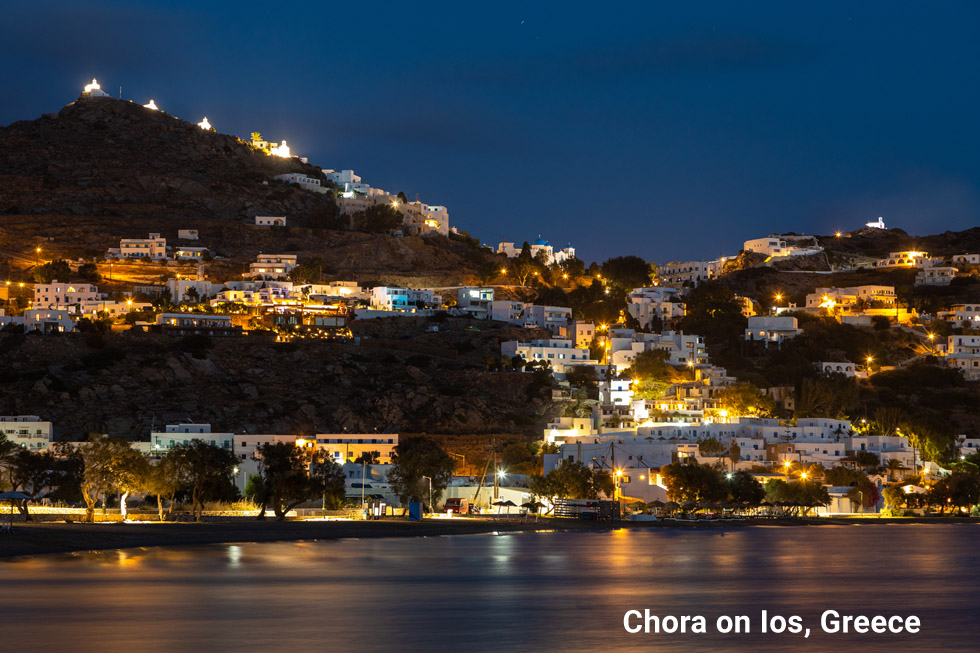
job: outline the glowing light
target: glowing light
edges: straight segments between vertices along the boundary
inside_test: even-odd
[[[304,447],[307,445],[307,441],[302,438],[300,438],[295,441],[295,445],[298,447]]]
[[[801,478],[804,480],[806,480],[808,476],[809,475],[805,472],[802,472],[801,474]]]
[[[209,122],[207,117],[205,116],[201,122],[197,123],[200,128],[204,130],[213,130],[212,126]]]
[[[617,477],[622,477],[623,473],[622,469],[617,469],[615,473]]]
[[[154,99],[151,98],[151,99],[147,104],[143,105],[144,107],[155,111],[159,111],[158,107],[155,103]]]
[[[399,203],[397,200],[393,200],[391,203],[392,208],[398,209]]]
[[[842,234],[841,233],[840,231],[836,231],[835,236],[836,238],[840,238]]]
[[[287,143],[284,139],[279,146],[273,146],[269,149],[270,154],[284,158],[288,158],[291,157],[290,149]]]
[[[726,477],[729,481],[730,480],[733,478],[734,474],[730,472],[726,473]]]
[[[502,478],[506,477],[507,473],[507,472],[503,470],[500,470],[497,472],[498,478]]]
[[[505,275],[507,272],[506,268],[501,268],[500,273],[503,275]]]
[[[84,86],[84,93],[90,93],[94,90],[102,90],[100,85],[94,77],[92,82]]]

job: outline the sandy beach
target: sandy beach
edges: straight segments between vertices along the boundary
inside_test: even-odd
[[[460,519],[452,520],[427,520],[421,523],[398,519],[375,521],[334,521],[302,520],[282,522],[242,520],[194,523],[151,522],[129,523],[67,523],[57,522],[17,523],[12,533],[0,533],[0,558],[80,551],[159,546],[179,546],[223,543],[342,539],[349,538],[433,537],[453,535],[472,535],[505,532],[554,530],[571,531],[599,531],[622,528],[728,528],[876,524],[951,523],[978,524],[977,520],[968,518],[872,519],[814,518],[740,521],[724,520],[697,522],[597,522],[585,520],[553,519],[525,523],[519,520]]]

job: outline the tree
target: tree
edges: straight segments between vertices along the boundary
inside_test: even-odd
[[[764,417],[771,415],[775,410],[775,402],[769,397],[763,394],[761,390],[750,383],[738,383],[725,388],[718,393],[718,398],[720,409],[728,411],[729,417],[738,417],[750,415]]]
[[[175,496],[182,488],[182,481],[176,458],[169,452],[158,461],[156,465],[152,465],[146,477],[144,491],[156,496],[159,521],[164,521],[165,517],[163,506],[164,500],[168,502],[167,516],[172,515]]]
[[[24,448],[18,447],[0,459],[0,465],[8,469],[10,489],[30,495],[32,499],[36,499],[41,491],[49,484],[55,461],[53,456],[46,452],[32,452]],[[25,501],[17,506],[26,520],[32,520]]]
[[[123,519],[127,519],[127,498],[131,493],[144,491],[150,472],[150,464],[144,455],[130,446],[126,452],[121,451],[114,470],[115,476],[114,482],[117,490],[120,494],[119,500],[120,504],[120,513]]]
[[[692,501],[698,503],[705,502],[722,501],[727,498],[728,492],[723,480],[721,472],[717,468],[707,465],[701,465],[695,462],[688,464],[677,462],[662,466],[660,473],[669,494],[674,501]]]
[[[740,446],[737,441],[733,438],[730,442],[728,450],[728,454],[729,458],[732,463],[732,469],[737,465],[741,458],[741,451]]]
[[[54,445],[51,452],[54,457],[54,467],[48,479],[49,487],[47,498],[56,501],[75,503],[83,501],[81,488],[85,466],[84,458],[81,452],[71,444],[66,442],[59,442]]]
[[[180,443],[171,448],[167,458],[173,457],[174,469],[183,486],[189,489],[191,497],[191,508],[195,521],[200,521],[204,506],[204,500],[227,493],[232,486],[231,479],[237,460],[231,451],[197,439],[185,443]]]
[[[934,484],[928,495],[930,504],[939,506],[944,511],[946,507],[969,508],[980,502],[980,477],[973,474],[957,471],[952,473]]]
[[[101,281],[102,277],[98,270],[98,266],[94,263],[85,263],[79,266],[78,273],[79,277],[86,281],[97,283]]]
[[[609,472],[598,468],[591,468],[578,461],[564,461],[546,475],[532,477],[528,487],[534,495],[549,498],[552,502],[559,498],[584,499],[597,499],[601,496],[612,496],[615,491],[615,483]]]
[[[397,209],[388,204],[375,204],[362,211],[354,213],[351,217],[354,230],[364,231],[372,233],[383,233],[400,227],[403,222],[403,216]]]
[[[392,462],[388,474],[388,480],[393,490],[399,497],[403,505],[411,501],[420,501],[429,494],[429,479],[431,479],[432,496],[429,503],[434,504],[445,489],[455,469],[455,461],[432,438],[421,436],[402,439],[396,447],[392,457]]]
[[[672,366],[667,363],[671,355],[666,351],[659,349],[638,352],[625,375],[635,379],[652,379],[662,381],[671,381],[675,379],[676,372]]]
[[[257,447],[256,451],[261,460],[262,486],[258,493],[262,506],[258,518],[263,520],[266,506],[271,502],[278,521],[283,521],[290,510],[301,504],[321,495],[325,504],[329,498],[331,508],[335,508],[342,503],[346,490],[346,485],[342,470],[324,451],[307,449],[290,443],[279,442]]]
[[[83,499],[86,505],[86,517],[89,522],[94,521],[94,510],[100,496],[102,496],[104,506],[106,497],[118,490],[120,473],[129,464],[133,450],[128,441],[103,435],[94,437],[82,447],[82,455],[85,466],[81,487]]]
[[[628,291],[636,288],[647,287],[651,284],[651,270],[649,264],[641,258],[636,256],[622,256],[609,259],[602,264],[601,268],[603,276],[611,283],[623,290]]]
[[[893,510],[895,509],[904,507],[906,503],[906,496],[900,484],[896,484],[894,485],[888,485],[883,488],[882,493],[886,507]]]
[[[319,491],[326,506],[333,510],[340,508],[346,496],[346,481],[342,467],[331,459],[322,449],[316,453],[310,466],[311,488],[314,495]],[[370,452],[372,455],[367,464],[375,464],[379,457],[379,452]]]
[[[298,284],[309,283],[320,283],[325,265],[322,259],[318,257],[312,257],[302,261],[298,266],[292,269],[289,273],[290,280]]]
[[[700,455],[707,457],[717,456],[725,452],[725,448],[724,447],[718,438],[712,436],[701,440],[698,443],[699,451]]]
[[[47,284],[57,280],[68,282],[71,276],[71,269],[67,260],[58,260],[46,263],[36,267],[33,274],[34,280],[37,283]]]
[[[756,505],[762,502],[765,496],[765,490],[761,484],[755,478],[751,473],[744,471],[739,471],[726,476],[730,495],[732,500],[737,503],[744,503]]]

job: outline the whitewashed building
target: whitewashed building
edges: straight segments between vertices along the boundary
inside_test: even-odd
[[[646,288],[638,288],[633,290],[628,297],[627,311],[633,318],[637,320],[642,328],[647,329],[652,328],[655,320],[659,320],[661,324],[665,324],[674,319],[685,316],[685,304],[681,299],[677,288],[665,286],[657,286]]]
[[[110,249],[107,255],[108,257],[127,258],[148,258],[154,260],[161,260],[167,258],[167,252],[166,239],[162,237],[159,233],[150,233],[148,238],[121,239],[119,249]]]
[[[163,432],[151,432],[150,437],[151,451],[157,454],[164,454],[178,444],[184,445],[196,440],[229,450],[233,450],[234,434],[213,432],[211,424],[185,423],[181,424],[166,425]]]
[[[748,324],[745,333],[745,341],[765,341],[767,348],[771,342],[779,345],[784,341],[796,337],[802,333],[802,329],[798,328],[797,318],[788,316],[754,316],[748,318]]]
[[[63,283],[56,280],[47,284],[39,283],[34,286],[33,308],[37,309],[46,308],[70,308],[77,312],[80,306],[87,302],[97,302],[103,300],[107,295],[99,292],[98,287],[92,284],[78,283]]]
[[[41,420],[40,416],[28,415],[18,416],[0,416],[0,431],[8,441],[34,452],[44,450],[53,439],[53,427],[51,422]]]
[[[586,364],[597,364],[591,359],[588,348],[575,348],[571,340],[563,338],[554,338],[552,339],[537,339],[527,343],[516,341],[506,341],[501,343],[501,354],[508,357],[519,356],[529,363],[535,361],[548,363],[554,372],[561,374],[565,373],[570,366]]]
[[[255,225],[260,226],[286,226],[287,222],[286,216],[257,216],[255,218]]]

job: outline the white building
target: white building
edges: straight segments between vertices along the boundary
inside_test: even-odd
[[[85,85],[83,89],[82,96],[92,98],[105,98],[112,97],[100,89],[102,88],[94,77],[90,83]]]
[[[867,222],[865,225],[866,228],[882,229],[886,229],[885,224],[882,217],[878,217],[877,221]]]
[[[573,339],[575,347],[583,347],[588,348],[591,344],[596,334],[596,328],[593,322],[578,320],[572,322],[569,327],[570,334]]]
[[[852,378],[856,377],[855,364],[848,362],[818,362],[813,364],[824,374],[841,374],[847,377]]]
[[[769,257],[780,257],[810,255],[822,252],[824,248],[814,245],[800,246],[796,243],[805,240],[814,240],[809,236],[786,236],[772,235],[768,237],[748,240],[744,242],[743,250],[763,254]]]
[[[39,331],[44,333],[59,332],[71,332],[75,330],[75,322],[69,309],[34,309],[24,311],[23,316],[24,332]]]
[[[191,295],[196,293],[197,299],[203,301],[215,296],[216,292],[214,287],[211,281],[203,280],[179,279],[167,279],[166,286],[170,294],[171,302],[178,303],[191,300]],[[191,293],[192,288],[194,292]]]
[[[950,311],[944,311],[937,314],[940,318],[945,319],[953,323],[954,326],[963,327],[971,327],[975,328],[980,326],[980,303],[975,304],[961,304],[953,305]]]
[[[672,287],[657,286],[646,288],[637,288],[628,296],[627,312],[640,323],[641,328],[648,329],[652,328],[655,320],[659,320],[662,325],[674,319],[685,316],[685,305],[680,299],[678,288]]]
[[[957,268],[950,266],[933,266],[922,268],[917,272],[914,283],[915,286],[948,286],[956,276]]]
[[[533,258],[537,258],[538,254],[543,252],[547,260],[547,265],[559,264],[575,257],[575,249],[570,246],[557,250],[547,241],[539,236],[534,242],[529,244],[531,254]],[[510,258],[515,258],[521,254],[523,247],[511,242],[502,241],[498,245],[496,252],[499,254],[504,254]]]
[[[525,325],[537,328],[547,329],[556,335],[566,330],[568,325],[571,320],[572,313],[571,308],[528,304],[525,308]]]
[[[395,204],[395,208],[403,215],[403,225],[409,228],[410,233],[416,233],[422,235],[434,233],[439,235],[448,236],[450,230],[448,209],[444,206],[438,205],[430,205],[417,201],[407,203],[399,202]]]
[[[571,340],[562,338],[539,339],[526,343],[515,341],[506,341],[501,343],[501,354],[508,357],[519,356],[529,363],[533,361],[547,362],[555,373],[564,374],[570,366],[586,364],[597,364],[590,357],[588,348],[575,348]]]
[[[328,189],[324,187],[321,180],[317,178],[310,177],[301,173],[287,173],[285,174],[275,175],[274,179],[299,186],[305,190],[312,192],[323,193],[327,193]]]
[[[867,308],[894,308],[897,299],[894,286],[868,285],[838,288],[834,287],[819,287],[806,296],[806,307],[810,309],[821,308],[829,308],[850,309],[860,301],[864,302]]]
[[[286,216],[257,216],[255,218],[255,225],[260,226],[286,226],[287,220]]]
[[[494,300],[489,303],[488,309],[489,319],[496,321],[504,322],[521,326],[525,326],[525,321],[524,312],[526,304],[522,302],[509,300]]]
[[[668,355],[667,362],[672,365],[703,365],[709,363],[704,337],[681,332],[667,331],[656,333],[638,333],[626,329],[610,331],[608,353],[612,364],[621,372],[632,364],[638,354],[645,351],[665,351]]]
[[[948,366],[961,370],[967,380],[975,380],[980,379],[980,336],[974,335],[950,335],[948,338],[946,360]]]
[[[660,284],[679,287],[684,286],[697,287],[700,282],[717,277],[724,271],[724,265],[735,257],[724,256],[710,261],[674,261],[661,265],[658,272]]]
[[[151,432],[150,437],[151,450],[159,455],[165,453],[178,444],[182,445],[187,444],[195,440],[199,440],[209,444],[229,450],[233,449],[235,434],[213,432],[210,424],[183,423],[185,424],[166,425],[164,432]]]
[[[980,254],[962,254],[952,256],[952,263],[962,265],[980,265]]]
[[[490,319],[525,327],[547,329],[555,335],[568,335],[568,329],[572,313],[570,308],[529,304],[507,300],[496,300],[489,303],[488,308]]]
[[[298,266],[298,256],[285,254],[258,254],[256,262],[250,263],[249,270],[250,276],[268,280],[285,279],[289,278],[289,273]]]
[[[174,253],[174,258],[178,260],[205,260],[209,255],[209,249],[206,247],[197,247],[179,246]]]
[[[35,452],[45,449],[53,439],[53,427],[51,422],[41,420],[39,416],[22,415],[20,416],[0,416],[0,433],[6,436],[6,439],[14,444]]]
[[[902,251],[889,253],[888,257],[876,261],[875,266],[879,268],[924,267],[931,266],[932,260],[927,252],[917,251]]]
[[[474,317],[482,319],[488,318],[490,305],[494,302],[494,288],[466,287],[460,287],[457,292],[457,307],[461,310],[465,311]]]
[[[386,311],[413,312],[418,309],[442,306],[442,298],[431,290],[421,289],[411,289],[399,287],[378,286],[371,289],[371,309]]]
[[[748,324],[745,333],[745,341],[765,341],[767,348],[771,342],[780,345],[783,341],[793,338],[802,333],[798,326],[797,318],[786,316],[754,316],[748,318]]]
[[[130,258],[148,258],[154,260],[161,260],[167,258],[166,243],[166,239],[161,237],[159,233],[150,233],[148,238],[120,239],[120,247],[116,250],[110,249],[108,253],[109,257]]]
[[[106,297],[105,293],[100,293],[96,285],[90,284],[84,284],[62,283],[56,280],[48,284],[37,283],[34,287],[33,307],[37,309],[44,308],[71,308],[77,312],[80,306],[86,302],[98,302]]]

